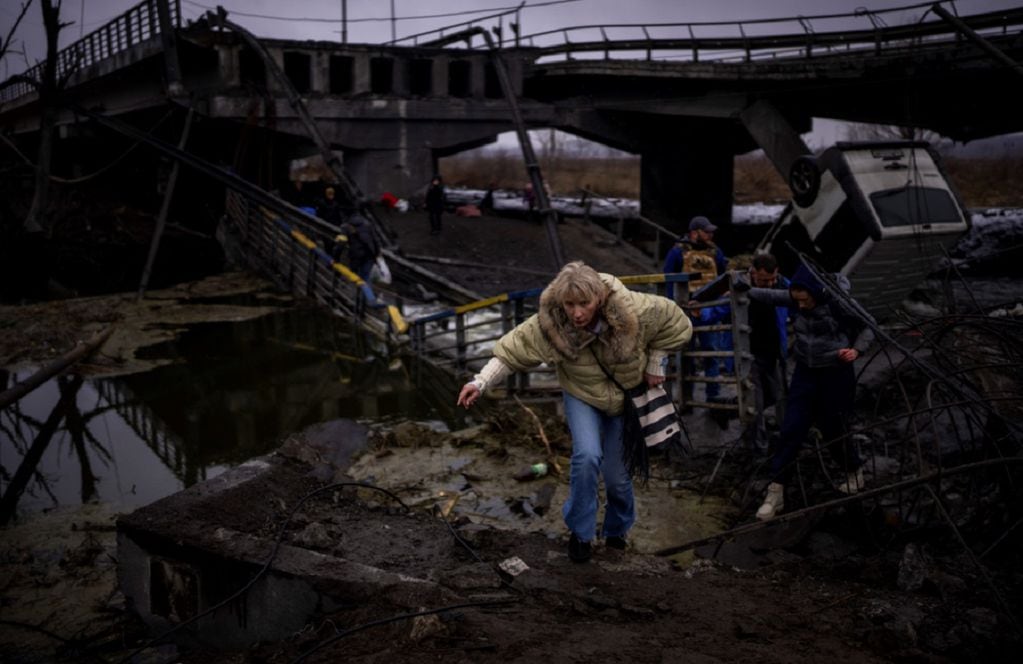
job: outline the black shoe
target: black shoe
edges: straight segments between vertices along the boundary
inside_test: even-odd
[[[574,532],[569,539],[569,558],[574,562],[580,563],[588,561],[591,557],[591,544],[588,542],[584,542],[578,539]]]
[[[613,536],[605,538],[605,545],[609,548],[620,550],[625,550],[627,547],[627,542],[624,536]]]

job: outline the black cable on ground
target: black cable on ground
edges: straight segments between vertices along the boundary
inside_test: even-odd
[[[401,614],[363,624],[343,631],[311,648],[292,661],[292,664],[298,664],[316,652],[352,634],[377,626],[428,615],[438,614],[465,608],[506,605],[518,601],[517,597],[497,600],[484,600],[450,605],[439,608]]]
[[[40,626],[24,622],[0,619],[0,625],[4,625],[42,634],[52,639],[60,642],[66,647],[73,650],[70,654],[80,653],[87,655],[93,660],[105,664],[105,660],[98,656],[90,652],[84,647],[87,641],[79,638],[66,638]]]
[[[388,496],[400,505],[408,513],[409,507],[395,494],[385,489],[361,482],[339,482],[323,486],[308,493],[297,502],[282,521],[270,555],[266,562],[253,578],[233,594],[202,612],[171,628],[158,636],[151,639],[120,661],[124,664],[132,660],[140,653],[152,647],[176,632],[223,607],[244,594],[261,578],[268,572],[272,563],[276,557],[286,532],[286,527],[300,507],[313,497],[325,492],[352,486],[378,491]]]

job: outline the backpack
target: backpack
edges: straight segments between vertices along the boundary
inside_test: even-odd
[[[690,291],[695,291],[717,278],[718,274],[716,259],[717,249],[715,245],[710,245],[700,248],[696,248],[688,244],[683,251],[682,271],[688,273],[700,272],[701,277],[689,282]]]

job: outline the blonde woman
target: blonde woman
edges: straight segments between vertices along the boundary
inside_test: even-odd
[[[570,495],[561,512],[570,532],[569,557],[576,562],[586,562],[591,556],[591,543],[597,533],[598,481],[602,474],[607,500],[601,534],[607,546],[624,550],[628,531],[636,520],[632,483],[622,456],[624,395],[603,372],[601,365],[611,372],[619,384],[630,388],[644,381],[650,385],[663,383],[668,352],[680,348],[691,338],[691,323],[677,304],[665,297],[630,291],[613,275],[599,273],[580,261],[567,264],[540,295],[539,311],[495,343],[494,356],[460,392],[456,403],[468,409],[490,385],[498,383],[512,371],[525,371],[544,362],[554,368],[563,393],[565,416],[572,436],[573,448],[570,469]]]

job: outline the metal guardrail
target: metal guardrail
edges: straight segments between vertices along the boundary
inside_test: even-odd
[[[603,59],[610,59],[612,52],[645,52],[645,60],[653,60],[655,51],[673,51],[668,57],[689,62],[749,62],[787,58],[817,58],[851,53],[877,55],[919,48],[929,43],[945,45],[962,40],[954,27],[936,14],[935,20],[925,21],[936,5],[947,5],[955,11],[954,0],[943,0],[870,11],[862,8],[854,12],[730,22],[711,22],[585,25],[544,31],[521,36],[521,44],[536,48],[537,59],[563,55],[569,61],[578,53],[602,54]],[[1023,28],[1023,8],[959,17],[961,21],[980,34],[991,37],[1010,34]],[[911,24],[888,26],[884,17],[910,10],[925,9],[919,21]],[[866,27],[854,29],[847,27],[851,22],[870,23]],[[833,29],[821,32],[816,28],[828,23]],[[790,32],[782,32],[789,26],[797,29]]]
[[[536,312],[542,287],[500,294],[490,298],[412,318],[408,321],[411,350],[419,357],[459,378],[467,377],[478,370],[490,359],[493,343]],[[680,350],[670,355],[667,373],[670,393],[679,405],[737,412],[743,421],[752,414],[747,407],[753,403],[749,375],[751,360],[745,298],[729,295],[717,301],[701,303],[701,306],[731,305],[733,314],[729,323],[699,327],[700,332],[732,331],[734,344],[732,349],[717,351]],[[516,373],[507,378],[504,389],[507,394],[555,392],[559,390],[552,368],[542,365],[530,371]],[[665,283],[674,283],[687,289],[691,275],[683,273],[619,276],[626,286],[654,291],[663,295]],[[735,386],[735,402],[713,403],[693,400],[693,385],[715,383]],[[708,377],[695,373],[692,360],[707,357],[736,360],[733,376]]]
[[[628,219],[638,221],[641,229],[653,233],[653,243],[649,250],[645,249],[646,244],[635,244],[638,249],[649,256],[655,266],[659,266],[663,256],[667,253],[666,248],[675,242],[679,235],[678,231],[671,230],[636,212],[628,214]],[[591,207],[590,199],[603,200],[611,204],[618,212],[615,233],[617,242],[621,243],[623,238],[626,215],[622,213],[621,208],[608,198],[588,189],[583,188],[579,190],[583,195],[583,199],[580,204],[584,210],[584,219],[589,222],[591,218],[590,211]]]
[[[228,191],[226,198],[226,216],[237,230],[242,246],[241,257],[260,272],[271,275],[279,283],[297,294],[313,298],[337,313],[350,317],[368,331],[379,337],[402,343],[408,326],[397,305],[384,302],[367,283],[345,265],[336,261],[312,238],[317,237],[299,219],[286,219],[261,206],[253,204],[238,192]]]
[[[57,57],[57,78],[65,80],[77,71],[106,59],[160,35],[161,29],[157,4],[157,0],[145,0],[81,39],[59,51]],[[8,102],[35,91],[35,87],[26,81],[18,80],[0,91],[0,103]],[[181,15],[180,0],[168,0],[172,25],[176,28],[181,26]],[[45,63],[39,63],[22,73],[20,77],[42,81]]]
[[[536,60],[562,56],[570,62],[578,54],[595,54],[605,60],[612,59],[612,53],[643,54],[623,56],[622,59],[677,59],[687,62],[750,62],[789,58],[812,59],[847,54],[868,55],[895,54],[929,45],[944,45],[961,42],[962,37],[953,26],[938,16],[933,7],[946,8],[958,16],[955,0],[939,0],[874,10],[860,8],[850,12],[737,21],[698,22],[594,24],[553,29],[523,35],[515,31],[514,47],[530,50]],[[458,35],[472,28],[482,28],[487,20],[499,19],[497,30],[503,35],[503,16],[516,13],[515,27],[521,26],[521,10],[517,9],[405,37],[388,43],[437,47],[455,43],[464,48],[480,48],[485,45]],[[1018,33],[1023,27],[1023,7],[958,18],[979,34],[992,38]],[[921,18],[913,23],[889,25],[885,17],[902,19],[901,13],[923,9]],[[932,13],[937,19],[926,20]]]

